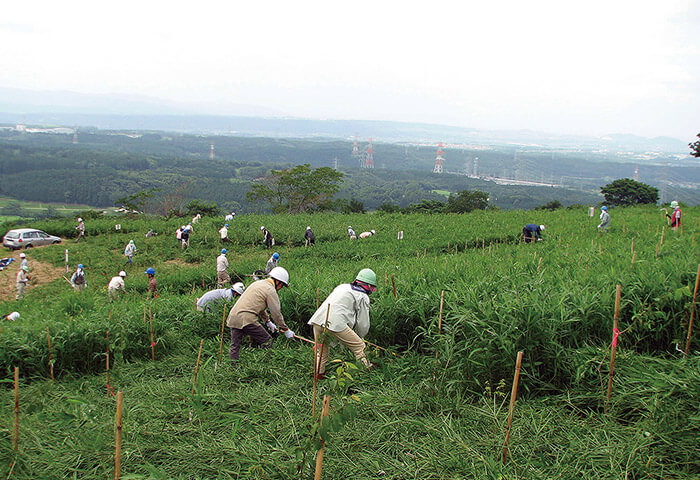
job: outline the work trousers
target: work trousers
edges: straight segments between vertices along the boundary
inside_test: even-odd
[[[225,271],[217,271],[217,285],[222,286],[223,286],[231,282],[231,280],[229,274]]]
[[[328,360],[331,337],[336,339],[346,346],[355,356],[356,360],[360,360],[366,367],[369,365],[364,352],[365,348],[365,342],[351,328],[347,327],[343,330],[337,333],[326,329],[326,339],[323,347],[320,352],[320,361],[318,371],[319,375],[325,373],[325,366]],[[323,332],[323,327],[318,325],[314,324],[313,328],[314,332],[314,337],[317,343],[321,344],[321,336]],[[318,357],[319,353],[317,351],[317,361],[319,361]]]
[[[263,348],[270,348],[272,345],[272,338],[268,332],[257,322],[245,326],[241,329],[235,328],[231,328],[230,331],[231,342],[229,352],[229,357],[231,361],[235,361],[239,359],[239,354],[241,341],[246,334],[251,338],[252,344],[254,347]]]
[[[23,282],[17,282],[16,285],[17,292],[16,297],[17,300],[24,297],[24,292],[26,284]]]
[[[120,290],[119,289],[109,288],[108,287],[108,292],[109,300],[112,301],[118,298]]]

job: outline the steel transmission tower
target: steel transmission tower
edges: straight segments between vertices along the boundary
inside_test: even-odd
[[[210,153],[209,157],[210,161],[213,161],[214,159],[214,144],[215,143],[211,142],[210,147]]]
[[[444,158],[441,156],[445,153],[442,151],[443,145],[442,141],[438,145],[437,153],[433,173],[443,173],[443,164]]]
[[[373,140],[374,139],[370,138],[369,143],[366,150],[365,149],[364,158],[364,163],[363,167],[369,169],[373,169],[374,167],[373,152]]]

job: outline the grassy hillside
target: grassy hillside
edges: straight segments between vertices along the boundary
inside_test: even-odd
[[[371,329],[367,339],[390,350],[370,349],[373,371],[353,371],[348,352],[339,347],[332,350],[338,369],[319,385],[321,394],[332,395],[333,420],[319,429],[326,439],[324,478],[689,478],[700,475],[697,410],[700,393],[700,359],[694,339],[687,360],[676,352],[676,342],[683,348],[698,265],[698,207],[685,209],[684,231],[670,232],[656,207],[611,210],[613,228],[602,236],[584,211],[524,212],[482,212],[466,215],[378,215],[238,216],[232,223],[228,248],[233,275],[250,284],[250,273],[263,266],[270,254],[261,245],[260,224],[270,229],[292,282],[280,295],[285,319],[299,335],[312,336],[305,322],[335,285],[350,281],[361,267],[371,267],[378,275],[381,287],[372,297]],[[112,474],[114,399],[106,390],[105,353],[110,348],[110,387],[124,392],[126,413],[123,470],[131,478],[311,478],[317,434],[311,418],[312,353],[307,344],[278,337],[271,352],[243,348],[240,368],[218,365],[222,307],[209,314],[194,311],[194,299],[215,285],[215,258],[221,247],[216,232],[224,219],[206,218],[196,225],[189,250],[178,248],[173,233],[181,221],[143,218],[128,220],[100,219],[87,222],[88,242],[73,244],[74,224],[55,220],[35,224],[68,240],[62,245],[29,250],[29,261],[61,267],[67,247],[72,269],[78,261],[86,265],[88,290],[76,295],[62,278],[30,289],[24,301],[0,300],[1,312],[21,311],[18,323],[3,322],[0,333],[0,363],[10,380],[12,366],[20,367],[22,420],[19,452],[12,452],[12,393],[8,387],[0,409],[4,421],[0,439],[0,474],[14,478],[103,478]],[[622,286],[618,355],[609,412],[604,412],[616,285]],[[516,352],[525,352],[507,463],[500,462]],[[126,269],[128,295],[111,304],[106,299],[106,283],[121,269]],[[545,223],[544,242],[520,244],[520,229],[527,222]],[[157,270],[160,297],[146,300],[146,267]],[[352,242],[344,234],[349,224],[358,232],[376,228],[377,236]],[[138,247],[133,266],[124,266],[123,248],[132,237]],[[317,246],[303,248],[305,226],[315,229]],[[193,390],[193,371],[201,339],[203,364]],[[440,296],[446,292],[440,332]],[[151,324],[153,328],[155,361],[151,361]],[[15,262],[0,275],[14,275]],[[160,235],[145,239],[149,227]],[[404,230],[404,241],[395,240],[398,230]],[[47,345],[47,328],[51,343],[51,363]],[[49,381],[51,364],[57,380]]]

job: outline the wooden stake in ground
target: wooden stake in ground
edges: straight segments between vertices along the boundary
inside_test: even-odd
[[[121,463],[122,429],[123,396],[123,392],[119,391],[117,394],[117,403],[115,427],[115,462],[114,479],[116,480],[120,479]]]
[[[314,418],[315,414],[317,390],[317,384],[320,366],[321,358],[323,354],[323,350],[325,347],[325,332],[326,334],[330,310],[330,302],[327,308],[327,312],[322,337],[322,341],[320,348],[315,335],[314,342],[314,346],[313,350],[314,354],[314,373],[313,380],[312,403],[312,418]]]
[[[226,314],[226,307],[225,305],[223,309],[222,322],[221,329],[220,344],[219,353],[218,364],[221,366],[223,349],[224,335],[225,324],[227,315]]]
[[[54,372],[52,358],[51,347],[49,331],[49,327],[47,325],[46,330],[47,335],[48,357],[48,363],[50,371],[50,376],[52,383],[54,380]]]
[[[445,291],[442,289],[441,296],[439,313],[438,330],[438,335],[442,334],[441,333],[442,319],[443,315],[444,299]],[[436,345],[436,351],[434,367],[433,382],[435,387],[437,376],[437,371],[439,351]]]
[[[15,400],[14,414],[13,443],[13,448],[16,452],[18,449],[19,427],[19,416],[20,412],[19,407],[19,368],[14,366],[14,402]]]
[[[203,344],[203,339],[201,339],[197,358],[194,374],[194,379],[191,393],[194,394],[197,381],[201,355]]]
[[[322,469],[323,465],[323,459],[325,442],[321,439],[321,446],[317,454],[316,461],[316,467],[315,471],[314,480],[321,480]],[[321,417],[321,422],[328,415],[330,402],[330,395],[325,395],[323,399],[323,403]]]
[[[156,343],[154,340],[154,335],[152,317],[150,306],[149,307],[149,318],[150,330],[151,350],[152,358],[153,362],[155,360],[155,356],[154,349]]]
[[[506,435],[502,452],[502,461],[505,465],[508,453],[508,443],[509,443],[514,407],[517,397],[518,386],[522,360],[523,355],[523,351],[519,351],[517,355],[514,377],[511,393],[509,412],[507,423]]]
[[[616,291],[615,306],[615,310],[613,324],[613,332],[611,350],[611,358],[609,374],[609,378],[605,408],[605,412],[607,413],[611,396],[613,381],[615,361],[618,337],[619,335],[619,312],[621,296],[621,285],[617,283]]]
[[[393,273],[391,277],[392,282],[393,292],[395,299],[399,298],[397,296],[397,294],[396,287]]]
[[[663,226],[662,229],[662,233],[660,243],[660,245],[663,245],[664,241],[665,231],[665,226]]]
[[[692,332],[692,328],[694,319],[695,309],[698,291],[699,286],[700,282],[700,263],[698,266],[698,273],[697,273],[691,309],[691,313],[689,322],[687,338],[685,350],[685,356],[687,357],[689,351]]]

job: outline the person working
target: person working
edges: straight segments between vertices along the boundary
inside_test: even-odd
[[[236,365],[239,358],[240,344],[242,339],[246,334],[250,337],[254,346],[262,348],[270,348],[272,344],[272,338],[258,321],[263,321],[273,333],[279,329],[288,338],[294,338],[294,333],[286,324],[282,315],[278,291],[289,284],[289,274],[283,267],[276,267],[270,273],[270,278],[253,282],[244,292],[229,313],[226,324],[230,328],[231,341],[229,355],[232,365]],[[269,310],[269,314],[265,310]]]
[[[70,283],[74,290],[74,291],[79,292],[83,290],[87,286],[83,264],[78,264],[76,270],[70,278]]]
[[[265,274],[269,274],[272,270],[278,266],[278,262],[280,258],[280,254],[276,252],[275,251],[267,262],[265,270]]]
[[[306,229],[304,237],[305,239],[305,246],[307,247],[310,245],[315,245],[315,236],[310,226],[307,226]]]
[[[137,249],[133,240],[130,240],[126,247],[125,246],[124,255],[127,259],[126,263],[128,264],[132,264],[133,260],[133,256]]]
[[[78,226],[74,228],[79,231],[78,232],[78,237],[75,241],[75,244],[76,243],[82,239],[82,240],[86,241],[85,232],[85,225],[83,219],[79,217],[77,220],[78,220]]]
[[[260,227],[260,228],[264,235],[264,240],[265,244],[268,249],[274,246],[274,239],[270,231],[263,226]]]
[[[126,293],[124,280],[126,276],[126,271],[120,271],[118,276],[112,277],[108,285],[108,292],[109,300],[111,301],[117,298],[120,290],[124,293]]]
[[[229,288],[224,288],[212,290],[208,292],[196,299],[196,311],[211,312],[211,305],[216,305],[220,300],[229,301],[233,298],[241,296],[245,290],[243,283],[237,282]]]
[[[370,325],[370,308],[369,295],[376,290],[376,275],[369,267],[360,271],[352,283],[338,285],[316,311],[308,322],[313,328],[315,340],[319,344],[323,343],[323,347],[317,355],[318,368],[317,372],[319,378],[323,378],[330,348],[330,339],[323,340],[320,338],[325,329],[327,334],[344,344],[354,354],[356,359],[360,361],[367,367],[371,366],[364,353],[365,344],[362,338],[368,333]]]
[[[536,237],[537,241],[542,241],[541,232],[545,230],[545,225],[527,224],[522,231],[525,243],[531,243]]]
[[[598,225],[598,229],[603,232],[607,232],[611,221],[611,218],[608,212],[608,210],[607,206],[603,206],[601,207],[600,224]]]
[[[681,216],[682,214],[681,209],[677,201],[672,201],[670,205],[673,209],[673,212],[669,215],[667,212],[666,215],[671,221],[670,225],[671,229],[676,230],[681,224]]]
[[[157,282],[155,277],[156,273],[155,268],[149,267],[144,273],[148,275],[148,291],[152,298],[158,297],[157,288]]]
[[[348,235],[351,240],[355,240],[357,238],[355,232],[351,226],[348,226]]]
[[[19,256],[21,260],[20,267],[21,268],[26,266],[27,268],[28,266],[28,261],[24,252],[21,252]]]
[[[220,254],[217,258],[217,285],[221,287],[231,282],[230,276],[227,271],[229,264],[227,257],[226,258],[227,251],[226,249],[222,249]]]
[[[16,288],[17,292],[16,297],[16,301],[24,297],[24,291],[26,286],[29,281],[28,270],[28,266],[24,266],[19,269],[16,278]]]
[[[6,315],[2,315],[1,319],[2,318],[9,321],[15,321],[19,319],[20,317],[20,313],[15,311],[16,312],[10,312],[12,313]]]
[[[368,238],[368,237],[372,236],[376,233],[375,230],[372,230],[368,232],[362,232],[359,236],[360,239]]]
[[[229,225],[227,222],[222,228],[218,230],[219,234],[220,234],[221,242],[229,242],[228,233],[228,229]]]

